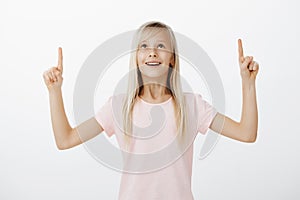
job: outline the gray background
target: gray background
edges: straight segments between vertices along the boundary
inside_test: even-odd
[[[72,112],[73,90],[78,72],[85,59],[97,46],[114,35],[137,28],[146,21],[157,20],[167,23],[177,32],[182,33],[198,43],[208,54],[214,62],[221,76],[224,85],[226,97],[226,115],[238,120],[241,112],[241,83],[237,59],[237,38],[243,38],[245,55],[253,55],[260,64],[260,71],[257,80],[257,91],[259,111],[259,129],[257,142],[253,144],[242,143],[222,136],[211,154],[204,160],[196,159],[204,136],[197,137],[193,170],[193,192],[196,199],[246,199],[300,199],[299,184],[300,129],[298,125],[299,115],[299,68],[300,58],[299,54],[300,17],[298,0],[282,1],[260,1],[256,0],[240,1],[183,1],[179,3],[172,1],[94,1],[88,0],[84,2],[55,0],[46,2],[36,0],[22,1],[9,0],[0,2],[0,65],[1,69],[0,88],[0,117],[1,121],[0,148],[0,199],[116,199],[120,181],[120,173],[103,166],[91,157],[82,145],[66,151],[58,151],[55,145],[51,125],[47,90],[43,83],[42,74],[46,69],[57,63],[57,47],[62,45],[64,53],[64,75],[63,92],[66,111],[71,124],[75,126]]]

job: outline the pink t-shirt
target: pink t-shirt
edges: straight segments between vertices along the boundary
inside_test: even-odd
[[[186,103],[187,121],[186,141],[183,149],[179,150],[178,143],[178,138],[176,132],[176,122],[173,104],[173,97],[162,103],[155,104],[147,102],[138,97],[137,102],[133,109],[133,123],[136,128],[133,129],[133,139],[129,150],[125,151],[124,132],[122,129],[122,101],[125,94],[111,96],[103,106],[98,111],[94,117],[103,128],[106,134],[110,137],[115,134],[120,150],[124,150],[124,171],[122,174],[119,193],[119,200],[185,200],[194,200],[191,188],[191,182],[193,155],[193,143],[198,132],[205,134],[207,131],[212,120],[215,116],[217,112],[215,108],[208,103],[198,94],[188,93],[184,93]]]

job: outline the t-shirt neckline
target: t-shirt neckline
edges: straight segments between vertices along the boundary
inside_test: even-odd
[[[160,105],[165,104],[171,101],[173,97],[172,96],[168,99],[167,100],[160,103],[151,103],[144,100],[139,96],[137,96],[139,100],[140,98],[141,102],[142,102],[149,105]]]

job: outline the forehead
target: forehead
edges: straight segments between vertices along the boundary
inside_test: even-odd
[[[162,41],[170,43],[170,36],[169,31],[165,28],[147,27],[149,28],[145,28],[141,33],[139,42],[146,41]]]

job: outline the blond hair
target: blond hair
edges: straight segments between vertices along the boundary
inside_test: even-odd
[[[184,136],[186,132],[186,112],[185,101],[182,89],[180,78],[180,73],[178,51],[175,36],[171,28],[165,24],[158,22],[147,22],[140,27],[137,31],[133,39],[131,56],[130,56],[129,75],[128,82],[127,95],[125,95],[124,102],[122,110],[123,116],[123,124],[126,149],[128,149],[131,141],[130,138],[132,135],[132,115],[134,106],[137,100],[137,98],[143,88],[143,82],[140,71],[137,64],[137,49],[143,35],[146,28],[153,28],[147,36],[148,37],[156,33],[161,30],[166,30],[169,35],[173,56],[174,61],[170,65],[166,86],[166,92],[171,94],[173,98],[174,102],[173,103],[176,122],[176,128],[179,140],[179,144],[183,143]]]

